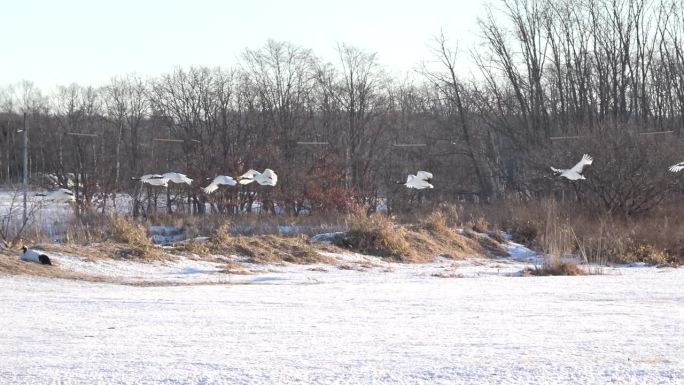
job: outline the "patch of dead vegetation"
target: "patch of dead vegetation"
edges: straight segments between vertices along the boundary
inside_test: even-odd
[[[453,259],[462,259],[475,256],[508,256],[505,246],[497,240],[489,236],[477,234],[470,230],[470,236],[460,234],[453,225],[453,220],[440,211],[436,211],[416,225],[410,225],[402,226],[394,223],[390,218],[380,215],[373,215],[367,216],[362,213],[354,213],[348,217],[348,222],[349,231],[346,236],[338,238],[337,245],[364,254],[373,255],[406,263],[422,263],[432,261],[437,255]],[[505,242],[501,236],[500,241]]]
[[[463,234],[464,236],[477,242],[482,251],[483,249],[485,255],[500,257],[505,257],[509,256],[509,255],[505,246],[505,239],[503,242],[499,242],[488,234],[482,233],[477,233],[473,231],[465,229]]]
[[[110,241],[105,242],[90,244],[56,243],[48,243],[35,245],[34,248],[48,252],[81,257],[89,261],[93,261],[110,259],[135,260],[140,262],[151,261],[171,260],[175,258],[171,255],[163,252],[160,248],[153,254],[147,254],[144,258],[133,252],[129,244]]]
[[[449,226],[446,216],[440,212],[434,212],[416,228],[412,232],[409,237],[411,243],[422,252],[428,252],[434,255],[439,255],[454,259],[462,259],[475,256],[508,256],[505,246],[505,239],[501,236],[495,237],[485,234],[478,234],[472,230],[466,229],[462,234],[455,230],[454,226]]]
[[[211,245],[207,242],[195,239],[191,239],[177,244],[174,249],[177,251],[192,253],[192,254],[200,256],[205,256],[211,252]]]
[[[493,205],[484,205],[470,208],[479,212],[470,215],[482,215],[493,223],[497,223],[512,236],[512,240],[538,250],[545,254],[572,254],[580,256],[586,262],[602,265],[640,262],[660,266],[679,266],[684,264],[684,240],[681,236],[681,232],[684,227],[684,208],[677,204],[663,204],[646,213],[629,216],[619,213],[611,213],[588,209],[574,202],[566,203],[549,199],[536,202],[504,202]]]
[[[467,227],[478,233],[485,233],[489,231],[491,227],[491,226],[484,216],[481,215],[471,219],[467,224]]]
[[[665,251],[648,244],[634,244],[622,255],[623,263],[643,262],[652,265],[660,266],[668,264],[669,257]]]
[[[464,278],[464,275],[459,273],[444,271],[446,272],[438,272],[431,274],[432,277],[443,278]]]
[[[29,276],[78,280],[93,282],[103,282],[116,283],[112,278],[103,276],[84,274],[62,269],[58,262],[53,261],[53,265],[43,265],[35,263],[23,261],[19,258],[19,252],[15,256],[6,251],[0,254],[0,275],[10,275]]]
[[[236,261],[228,261],[222,266],[221,273],[229,274],[242,275],[250,275],[254,273],[246,269],[243,265]]]
[[[408,231],[406,237],[408,241],[418,254],[425,256],[425,262],[430,261],[436,256],[440,256],[452,259],[464,259],[471,256],[478,256],[480,253],[477,243],[453,231],[450,233],[433,233],[428,230],[422,229],[417,225]]]
[[[358,271],[362,272],[368,270],[361,265],[353,264],[343,264],[338,266],[338,270],[343,270]]]
[[[522,271],[523,276],[574,276],[589,275],[586,271],[576,264],[569,262],[561,262],[549,265],[545,264],[540,267],[527,268]]]
[[[360,253],[395,259],[402,262],[415,262],[418,258],[417,254],[406,239],[406,230],[402,227],[397,225],[384,215],[367,215],[362,212],[352,213],[347,218],[348,231],[345,237],[339,240],[337,245],[351,249]]]
[[[522,276],[574,276],[589,275],[589,272],[584,269],[574,262],[570,261],[564,261],[557,255],[547,255],[544,259],[542,265],[531,268],[527,268],[522,271]]]
[[[151,241],[144,226],[133,219],[125,216],[117,216],[99,215],[88,213],[79,218],[73,220],[67,225],[66,242],[58,243],[50,243],[44,242],[37,246],[44,250],[74,255],[92,260],[112,258],[113,259],[132,259],[140,261],[161,260],[169,259],[169,255]]]
[[[155,246],[147,235],[147,232],[144,226],[135,223],[123,217],[113,217],[110,223],[110,239],[124,244],[128,246],[128,252],[131,256],[147,260],[161,259],[162,255],[159,249]]]
[[[286,237],[271,235],[241,236],[233,236],[225,233],[224,230],[219,229],[216,236],[208,242],[208,246],[212,252],[223,254],[229,254],[247,257],[250,263],[269,264],[287,262],[299,264],[306,264],[321,263],[334,264],[335,260],[333,258],[323,255],[315,248],[300,237]]]

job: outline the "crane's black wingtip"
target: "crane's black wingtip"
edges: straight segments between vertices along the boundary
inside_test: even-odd
[[[46,255],[43,254],[39,255],[39,260],[41,264],[46,265],[52,265],[50,258]]]

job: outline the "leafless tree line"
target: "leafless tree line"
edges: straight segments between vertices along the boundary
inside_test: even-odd
[[[532,199],[552,195],[631,215],[655,206],[679,190],[677,177],[666,173],[666,165],[679,160],[684,124],[684,3],[680,0],[503,0],[490,7],[480,20],[482,40],[476,51],[457,53],[454,45],[441,35],[433,41],[434,53],[413,79],[389,76],[373,53],[340,44],[336,61],[327,64],[309,50],[287,42],[268,41],[264,47],[246,50],[236,68],[188,68],[148,80],[133,76],[120,77],[99,88],[70,85],[46,96],[26,81],[0,91],[0,180],[13,183],[21,173],[21,136],[16,131],[27,121],[29,127],[30,169],[33,174],[52,173],[66,186],[68,174],[75,176],[81,209],[89,209],[95,197],[137,191],[141,187],[130,177],[173,170],[187,173],[202,186],[205,178],[269,167],[280,173],[280,184],[274,189],[228,189],[208,198],[195,186],[182,196],[200,213],[207,198],[217,210],[227,212],[251,207],[251,201],[278,202],[290,212],[342,210],[354,203],[375,205],[384,198],[396,210],[422,200],[434,202],[511,198]],[[565,182],[551,177],[549,165],[572,166],[585,151],[597,158],[585,184]],[[420,168],[434,172],[436,189],[422,193],[409,192],[394,183]],[[457,61],[472,58],[479,72],[472,79],[458,73]]]

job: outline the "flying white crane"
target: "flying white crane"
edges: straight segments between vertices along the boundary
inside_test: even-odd
[[[246,185],[256,181],[258,184],[266,186],[276,186],[278,179],[277,174],[273,170],[266,168],[263,173],[261,173],[255,170],[251,169],[241,176],[237,178],[238,182],[242,185]]]
[[[57,190],[50,192],[46,194],[40,193],[35,195],[38,196],[45,197],[44,199],[53,203],[66,203],[75,201],[75,197],[73,192],[67,189],[62,188]]]
[[[257,176],[257,182],[261,185],[276,186],[278,179],[277,174],[272,170],[267,168],[260,176]]]
[[[551,170],[558,175],[574,181],[574,180],[587,179],[581,174],[584,167],[593,163],[593,159],[590,155],[584,154],[581,160],[574,166],[570,169],[557,169],[551,166]]]
[[[676,173],[684,169],[684,162],[681,162],[671,166],[669,169],[670,172]]]
[[[251,183],[255,181],[255,179],[256,175],[261,174],[257,171],[252,169],[250,169],[242,175],[237,178],[238,183],[242,185],[246,185]]]
[[[164,174],[161,176],[169,181],[178,184],[184,184],[191,185],[191,184],[193,180],[189,178],[184,174],[179,173],[175,172],[169,172]]]
[[[46,255],[33,250],[28,249],[26,246],[22,246],[22,251],[21,260],[29,262],[33,262],[46,265],[51,265],[50,258]]]
[[[234,186],[238,183],[233,177],[220,175],[215,177],[211,183],[206,187],[202,190],[207,194],[210,194],[217,190],[220,185]]]
[[[434,186],[430,183],[433,176],[430,172],[422,171],[418,171],[416,175],[408,175],[407,179],[405,183],[401,182],[396,183],[401,184],[409,188],[421,189],[430,188],[434,188]]]
[[[134,180],[140,180],[144,184],[148,184],[153,186],[157,186],[168,187],[168,183],[169,179],[164,177],[163,175],[157,174],[146,174],[139,178],[131,178]]]

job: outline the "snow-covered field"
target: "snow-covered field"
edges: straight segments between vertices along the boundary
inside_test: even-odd
[[[133,286],[29,277],[0,277],[0,384],[255,384],[322,383],[381,384],[684,384],[684,270],[652,267],[606,268],[603,275],[576,277],[525,277],[509,276],[536,258],[525,249],[512,245],[513,259],[453,261],[441,259],[424,265],[389,264],[372,257],[357,255],[333,255],[343,268],[327,265],[246,266],[254,275],[217,274],[220,264],[183,259],[161,266],[99,261],[89,262],[68,256],[55,257],[62,268],[121,278],[125,282],[204,283],[182,286]]]

